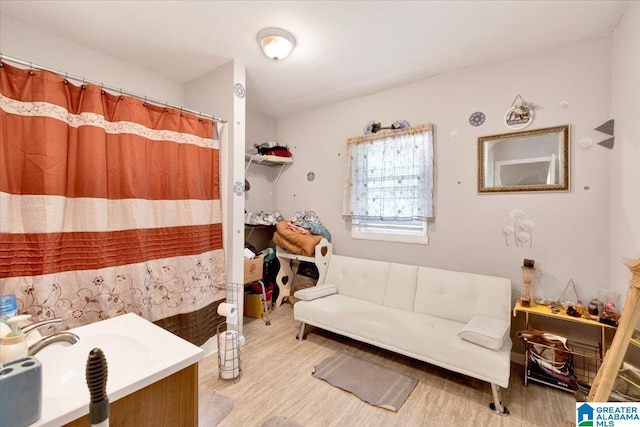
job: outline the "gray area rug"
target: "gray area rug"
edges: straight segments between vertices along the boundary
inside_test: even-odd
[[[199,426],[204,427],[213,427],[218,426],[223,419],[230,413],[234,406],[234,402],[232,399],[214,392],[204,391],[201,390],[199,396]]]
[[[324,360],[314,368],[313,376],[324,380],[336,387],[340,388],[353,394],[365,402],[386,409],[397,412],[416,386],[417,380],[395,371],[344,353],[337,352],[332,356]]]
[[[263,427],[304,427],[296,422],[286,417],[280,416],[275,416],[270,418],[260,426]]]

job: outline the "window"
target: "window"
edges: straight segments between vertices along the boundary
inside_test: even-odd
[[[351,221],[352,238],[379,240],[428,244],[427,221],[433,217],[433,125],[424,125],[416,127],[348,139],[348,160],[344,194],[343,215]]]

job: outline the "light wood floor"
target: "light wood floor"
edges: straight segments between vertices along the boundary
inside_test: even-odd
[[[257,427],[273,416],[285,416],[306,427],[324,426],[437,426],[556,426],[563,427],[575,419],[575,398],[572,394],[544,386],[530,383],[526,388],[522,382],[522,366],[514,364],[512,368],[510,387],[502,390],[502,400],[512,414],[502,417],[490,411],[488,404],[492,401],[490,384],[457,374],[390,352],[318,329],[308,327],[307,341],[295,340],[300,324],[293,320],[293,311],[291,305],[285,304],[271,313],[271,326],[266,326],[263,320],[245,317],[244,333],[247,343],[241,348],[242,378],[234,384],[218,380],[217,355],[210,356],[200,363],[200,389],[219,393],[234,400],[235,407],[219,426],[226,427]],[[417,386],[397,413],[375,407],[361,401],[356,397],[311,376],[313,367],[338,350],[399,371],[418,380]]]

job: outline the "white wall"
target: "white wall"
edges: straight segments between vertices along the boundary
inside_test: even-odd
[[[185,100],[197,110],[208,111],[214,111],[216,116],[224,118],[229,122],[225,125],[218,125],[221,135],[220,167],[221,171],[221,196],[223,215],[223,240],[226,256],[226,268],[227,280],[232,283],[241,283],[243,274],[242,254],[244,246],[244,228],[243,224],[244,198],[236,195],[232,190],[236,182],[244,182],[245,113],[245,99],[238,98],[234,93],[234,84],[239,83],[245,85],[245,67],[235,61],[231,61],[185,84]]]
[[[51,34],[47,33],[16,19],[0,13],[0,50],[2,54],[72,75],[85,78],[91,81],[98,82],[156,100],[190,108],[189,104],[184,106],[183,85],[165,78],[146,70],[130,65],[123,61],[76,43],[68,41]]]
[[[520,290],[522,258],[535,259],[538,270],[536,294],[557,298],[571,277],[577,285],[583,299],[596,298],[598,289],[609,286],[609,176],[611,151],[595,144],[604,138],[594,128],[610,118],[611,39],[600,37],[508,60],[490,63],[451,73],[376,94],[293,115],[277,121],[278,140],[293,147],[294,164],[285,172],[274,198],[274,205],[285,217],[302,208],[314,210],[332,233],[335,252],[340,254],[503,276],[514,281],[514,299]],[[433,122],[436,126],[436,221],[430,229],[429,246],[353,240],[341,216],[346,138],[359,135],[370,118],[388,125],[398,118],[414,124]],[[504,114],[518,94],[537,105],[532,129],[565,124],[571,124],[571,192],[508,194],[477,194],[476,171],[476,140],[479,136],[510,132],[501,122]],[[506,247],[502,228],[513,223],[508,213],[515,208],[522,208],[535,223],[531,248]],[[475,111],[483,111],[488,118],[482,127],[472,127],[467,119]],[[578,148],[577,141],[585,137],[593,138],[595,146],[586,150]],[[316,179],[310,183],[306,178],[308,171],[315,171]],[[568,100],[569,108],[560,108],[560,101]],[[459,132],[456,140],[449,139],[452,131]]]
[[[251,189],[245,193],[245,209],[249,212],[273,211],[273,201],[271,192],[273,183],[277,175],[277,168],[269,167],[257,164],[252,164],[246,172],[246,177],[251,185]],[[250,149],[256,144],[260,144],[264,142],[276,140],[275,119],[248,110],[246,124],[246,149]],[[246,96],[251,96],[250,90]]]
[[[640,82],[637,78],[640,74],[640,3],[630,2],[629,6],[618,25],[613,38],[613,68],[612,72],[613,102],[613,118],[615,118],[615,142],[612,154],[611,203],[611,235],[610,239],[611,251],[611,278],[612,288],[620,294],[623,302],[627,291],[630,272],[622,262],[623,258],[637,259],[640,255],[640,122],[638,118],[638,96],[640,92]]]

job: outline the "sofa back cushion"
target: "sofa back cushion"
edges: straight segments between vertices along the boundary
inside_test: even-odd
[[[459,322],[466,323],[474,316],[481,315],[494,317],[510,323],[511,303],[511,281],[505,278],[424,267],[419,267],[415,299],[413,311]]]
[[[414,300],[416,293],[416,286],[419,267],[410,265],[390,263],[389,270],[384,298],[384,305],[387,306],[411,312],[414,306]]]
[[[382,305],[384,300],[385,290],[390,263],[343,256],[333,254],[330,259],[327,274],[324,283],[331,285],[336,285],[339,294],[356,298],[368,301]]]

